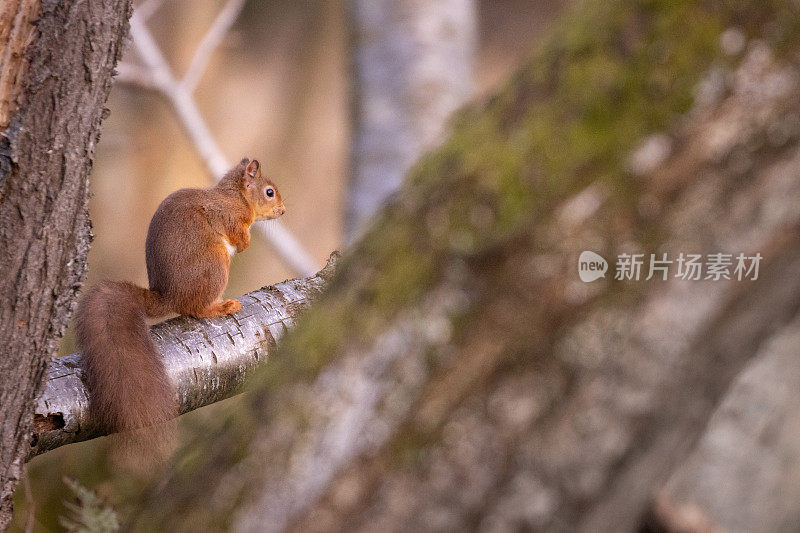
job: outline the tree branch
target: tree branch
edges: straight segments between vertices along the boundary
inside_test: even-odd
[[[164,355],[168,372],[177,390],[180,415],[235,395],[250,372],[273,351],[276,342],[323,288],[332,273],[337,255],[334,251],[323,270],[310,277],[290,280],[249,293],[240,298],[242,309],[234,315],[222,318],[198,320],[178,317],[153,326],[151,332],[160,352]],[[88,417],[88,393],[82,381],[82,354],[75,353],[57,359],[50,365],[44,389],[35,411],[34,433],[28,458],[70,443],[92,439],[106,434]]]
[[[138,65],[127,62],[120,62],[117,67],[117,73],[115,81],[131,85],[135,85],[145,89],[154,90],[160,90],[149,70]]]
[[[244,0],[229,0],[220,12],[198,46],[181,83],[190,92],[194,91],[206,68],[213,52],[219,45],[231,26],[238,16],[244,4]]]
[[[145,0],[135,7],[136,12],[143,20],[147,20],[151,16],[162,6],[164,0]]]

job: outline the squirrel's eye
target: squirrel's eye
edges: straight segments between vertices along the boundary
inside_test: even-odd
[[[267,188],[265,191],[266,196],[271,198],[272,197],[274,196],[274,189],[270,188]]]

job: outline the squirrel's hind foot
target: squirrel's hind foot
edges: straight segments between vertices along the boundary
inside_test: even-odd
[[[228,299],[229,300],[220,301],[213,303],[201,311],[192,315],[198,318],[211,318],[229,315],[238,312],[241,308],[241,303],[236,300]]]

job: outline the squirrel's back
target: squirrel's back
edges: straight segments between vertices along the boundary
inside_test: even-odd
[[[162,202],[151,220],[146,239],[146,263],[150,289],[157,292],[170,302],[173,310],[181,314],[194,315],[218,298],[227,283],[230,256],[222,244],[223,237],[211,226],[211,221],[219,217],[219,213],[234,213],[241,208],[241,201],[237,202],[212,189],[182,189],[173,193]]]
[[[205,190],[199,189],[182,189],[173,193],[161,202],[151,220],[146,237],[146,262],[150,288],[166,296],[172,293],[175,289],[185,285],[174,277],[183,275],[197,263],[197,257],[202,254],[205,242],[212,238],[208,233],[212,230],[204,219],[202,208]]]

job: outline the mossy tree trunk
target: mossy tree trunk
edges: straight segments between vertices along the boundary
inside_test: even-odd
[[[48,362],[55,354],[84,274],[91,229],[87,214],[88,180],[114,66],[119,58],[130,12],[130,0],[53,1],[47,0],[9,0],[0,9],[0,201],[0,337],[0,530],[4,530],[11,518],[12,495],[29,449],[34,409]]]
[[[691,506],[673,505],[660,489],[690,454],[736,375],[771,337],[795,317],[800,306],[800,98],[796,7],[790,2],[643,1],[584,3],[566,17],[503,92],[461,113],[450,140],[414,168],[397,199],[385,209],[371,230],[341,259],[331,285],[252,382],[252,393],[189,442],[181,459],[147,495],[133,523],[135,528],[177,531],[209,530],[506,530],[631,531],[647,519],[678,527],[691,509],[697,528],[723,523],[727,516]],[[762,255],[758,280],[682,280],[674,278],[628,281],[612,279],[614,259],[621,253],[667,254],[674,259],[681,253]],[[583,284],[577,274],[578,255],[592,249],[613,264],[605,279]],[[782,516],[791,516],[798,500],[789,498]],[[752,500],[746,512],[764,512]]]

